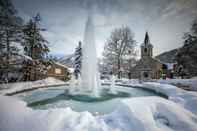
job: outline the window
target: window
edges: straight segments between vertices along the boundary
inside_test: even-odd
[[[149,76],[147,72],[144,72],[143,74],[144,78],[148,78],[148,76]]]
[[[61,74],[62,72],[63,71],[59,68],[55,68],[55,74]]]
[[[144,52],[147,53],[147,48],[146,49],[145,47]]]

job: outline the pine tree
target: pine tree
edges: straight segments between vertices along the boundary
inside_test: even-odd
[[[82,59],[82,53],[81,42],[79,42],[79,44],[75,51],[75,55],[74,53],[75,57],[74,62],[74,70],[75,78],[78,79],[79,75],[81,72],[81,67],[82,61],[81,63]]]
[[[9,0],[0,0],[0,62],[1,60],[0,67],[0,76],[1,81],[9,81],[9,77],[8,76],[10,71],[11,73],[14,69],[13,63],[10,63],[10,58],[11,60],[12,56],[18,54],[19,49],[17,47],[20,43],[22,36],[21,27],[22,29],[22,20],[20,17],[16,16],[16,11],[12,4]]]
[[[184,75],[187,76],[196,76],[197,74],[197,18],[193,23],[191,27],[190,32],[186,33],[184,36],[184,43],[183,47],[180,48],[177,53],[175,58],[177,62],[179,67],[178,70],[179,70],[178,73],[180,75],[183,77]]]
[[[48,41],[45,40],[40,31],[45,31],[45,29],[43,29],[39,28],[39,24],[41,20],[39,14],[37,14],[33,19],[29,19],[31,20],[26,24],[24,30],[23,28],[24,36],[24,44],[23,42],[24,50],[25,54],[33,59],[39,60],[43,60],[47,55],[49,51],[48,45]]]
[[[45,77],[47,72],[47,68],[48,64],[47,57],[49,50],[48,45],[48,41],[42,36],[41,31],[45,31],[45,29],[40,28],[41,17],[38,13],[36,16],[29,20],[29,21],[24,27],[23,31],[24,37],[24,41],[22,44],[24,48],[24,54],[32,58],[33,62],[34,63],[29,64],[27,63],[28,67],[24,62],[24,67],[26,67],[27,68],[26,70],[24,69],[25,74],[32,74],[33,78],[23,78],[26,80],[36,80],[41,79]],[[28,70],[30,69],[27,69],[31,67],[31,71]]]

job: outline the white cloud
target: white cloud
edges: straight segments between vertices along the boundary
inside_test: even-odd
[[[150,34],[151,41],[155,47],[154,50],[155,55],[168,50],[178,47],[182,45],[182,36],[184,32],[188,31],[190,24],[195,16],[197,9],[197,4],[196,0],[129,0],[92,0],[95,6],[94,14],[95,14],[94,20],[96,28],[95,27],[96,40],[98,56],[101,56],[104,44],[106,40],[110,35],[110,33],[114,28],[119,27],[123,25],[128,25],[132,29],[135,34],[135,37],[138,43],[139,44],[143,42],[145,31],[148,30]],[[23,12],[23,14],[31,16],[36,13],[40,12],[43,18],[43,24],[49,31],[44,33],[44,34],[51,44],[52,53],[57,54],[68,54],[73,52],[79,40],[83,41],[83,36],[85,23],[87,15],[86,8],[87,0],[82,1],[80,0],[41,0],[43,1],[37,0],[15,0],[14,2],[19,10]]]

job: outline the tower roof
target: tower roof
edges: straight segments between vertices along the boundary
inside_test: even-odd
[[[144,41],[144,45],[146,45],[150,44],[150,40],[149,37],[148,32],[146,32]]]
[[[150,39],[148,33],[149,32],[146,32],[143,44],[141,45],[143,46],[147,46],[145,47],[149,46],[152,46],[151,42],[150,44]]]

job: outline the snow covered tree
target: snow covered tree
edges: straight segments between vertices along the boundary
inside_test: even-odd
[[[110,37],[107,41],[104,47],[103,55],[104,57],[103,61],[112,72],[114,74],[118,74],[118,78],[122,77],[121,76],[121,69],[123,69],[123,67],[122,65],[124,60],[126,56],[130,55],[134,55],[136,54],[135,51],[136,42],[134,39],[134,35],[130,29],[130,28],[126,26],[127,27],[123,27],[119,28],[113,30]]]
[[[180,69],[183,69],[178,74],[182,76],[184,75],[197,76],[197,19],[195,20],[194,20],[193,24],[192,24],[190,32],[186,33],[184,36],[184,43],[183,47],[180,48],[177,53],[175,58],[177,62]]]
[[[81,67],[82,61],[81,63],[82,59],[82,53],[81,42],[79,42],[79,44],[77,48],[75,50],[74,56],[75,54],[74,61],[74,73],[77,80],[79,76],[79,75],[81,72]]]
[[[22,26],[22,20],[20,17],[16,16],[16,12],[17,13],[14,7],[10,1],[11,0],[0,0],[0,62],[1,60],[0,67],[0,76],[1,81],[9,81],[9,77],[8,76],[9,72],[13,72],[11,71],[15,69],[14,68],[13,63],[11,63],[12,56],[17,54],[19,50],[17,47],[19,46],[22,38],[22,34],[21,30]]]
[[[42,79],[46,76],[48,63],[49,63],[48,58],[48,54],[49,50],[48,45],[49,44],[47,40],[45,39],[41,33],[41,31],[45,31],[45,29],[40,28],[41,17],[38,13],[36,16],[29,20],[29,22],[24,26],[23,31],[23,40],[24,40],[22,44],[24,49],[24,54],[32,58],[33,62],[29,64],[30,63],[24,63],[24,71],[27,74],[31,75],[31,77],[27,76],[28,77],[23,79],[27,80],[35,80]],[[31,71],[28,69],[31,68]]]
[[[25,26],[23,30],[24,34],[24,43],[23,41],[24,50],[25,54],[33,59],[40,60],[45,59],[49,51],[48,45],[48,41],[43,37],[40,31],[45,31],[45,29],[41,29],[39,26],[40,20],[41,22],[40,15],[38,14],[32,19],[30,19],[30,20]]]

